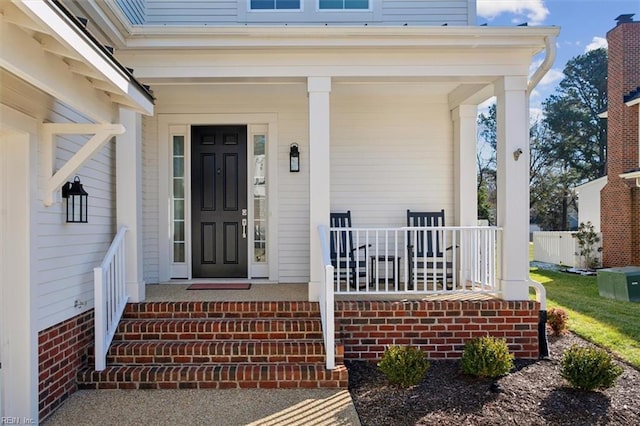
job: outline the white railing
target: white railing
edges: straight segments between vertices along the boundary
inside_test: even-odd
[[[330,247],[328,243],[328,231],[326,226],[321,225],[318,228],[323,259],[324,271],[324,285],[321,289],[320,294],[320,308],[326,358],[326,368],[330,370],[335,369],[335,326],[333,281],[334,277],[334,268],[331,263],[330,256]]]
[[[128,300],[125,278],[125,255],[124,238],[127,231],[127,227],[122,227],[115,237],[102,263],[99,267],[94,268],[94,298],[95,308],[94,313],[95,335],[95,371],[103,371],[106,367],[106,356],[119,322]]]
[[[571,267],[582,267],[582,258],[578,255],[580,248],[576,237],[575,239],[576,232],[568,231],[539,231],[533,233],[533,238],[534,260],[536,261]],[[597,251],[598,245],[595,246],[594,255],[601,256],[601,253]]]
[[[438,227],[428,228],[412,227],[390,228],[330,228],[331,245],[330,262],[335,269],[333,286],[335,294],[400,294],[499,293],[498,282],[496,274],[500,257],[498,253],[500,228],[486,227]]]

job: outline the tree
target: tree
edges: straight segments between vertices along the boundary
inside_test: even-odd
[[[478,118],[478,142],[477,157],[478,177],[477,181],[478,207],[477,217],[480,219],[487,219],[490,224],[495,224],[496,198],[496,146],[497,142],[496,133],[496,105],[492,103],[489,107],[487,114],[481,113]]]
[[[607,109],[607,51],[602,48],[587,52],[570,60],[564,68],[564,75],[555,94],[546,99],[543,105],[546,124],[555,135],[553,139],[556,143],[547,154],[564,161],[566,168],[575,172],[577,184],[603,176],[606,172],[606,127],[598,115]]]

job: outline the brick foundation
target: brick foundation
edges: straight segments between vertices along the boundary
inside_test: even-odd
[[[413,301],[407,302],[373,301],[340,301],[336,303],[336,333],[344,345],[344,359],[351,360],[379,361],[386,347],[393,344],[416,346],[427,352],[429,359],[453,359],[460,358],[464,343],[472,338],[490,335],[496,337],[505,338],[510,350],[517,358],[530,359],[537,359],[539,354],[538,339],[538,325],[539,303],[531,301],[514,301],[489,300],[485,301]]]
[[[45,419],[57,409],[77,388],[76,375],[86,364],[88,348],[93,344],[94,335],[93,328],[93,310],[90,310],[44,330],[40,332],[38,337],[39,355],[39,416],[41,421]]]

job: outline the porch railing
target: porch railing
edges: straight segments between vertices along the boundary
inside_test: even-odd
[[[103,371],[106,367],[106,356],[119,322],[128,300],[125,278],[125,253],[124,238],[127,231],[127,227],[122,227],[115,237],[102,263],[99,267],[94,268],[94,298],[95,308],[94,313],[95,335],[95,371]]]
[[[328,231],[326,226],[322,225],[318,227],[324,267],[324,284],[321,289],[319,298],[326,359],[326,368],[330,370],[335,369],[335,333],[334,312],[335,308],[334,303],[333,280],[334,274],[334,268],[331,263],[328,239]]]
[[[336,255],[330,262],[335,268],[333,286],[335,294],[401,294],[496,293],[500,291],[497,280],[499,240],[500,229],[495,227],[435,227],[431,228],[402,227],[398,228],[330,228],[330,235]],[[335,249],[347,243],[346,249]]]
[[[494,227],[445,227],[423,228],[404,227],[398,228],[330,228],[318,226],[324,268],[323,287],[320,291],[320,303],[328,370],[335,368],[334,311],[334,295],[402,295],[451,294],[496,294],[500,292],[497,274],[499,270],[501,229]],[[421,239],[428,249],[418,250],[408,243],[415,245]],[[336,255],[332,258],[332,251],[346,254],[342,256]],[[340,244],[347,244],[346,250],[339,250]],[[425,241],[426,237],[431,239],[431,245]]]

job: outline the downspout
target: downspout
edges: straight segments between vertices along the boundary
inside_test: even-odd
[[[539,350],[539,358],[548,358],[549,354],[546,326],[547,319],[546,296],[546,289],[541,283],[529,279],[529,286],[535,290],[536,298],[540,305],[538,324]],[[527,115],[529,117],[529,99],[531,93],[544,76],[550,69],[555,60],[556,54],[556,36],[547,36],[545,39],[545,50],[546,56],[541,64],[532,75],[528,83],[526,93]]]
[[[556,36],[546,36],[545,39],[545,50],[546,56],[541,64],[532,75],[528,83],[526,93],[528,98],[535,87],[541,80],[544,76],[551,68],[555,60],[556,54]]]

